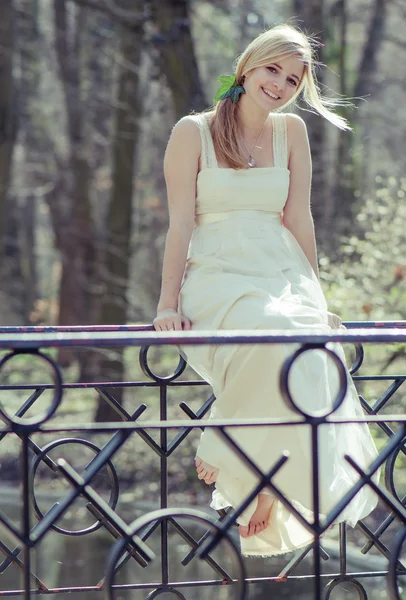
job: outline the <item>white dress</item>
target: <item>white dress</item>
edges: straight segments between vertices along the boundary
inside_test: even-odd
[[[272,115],[274,167],[239,170],[218,167],[208,121],[208,114],[195,115],[193,119],[200,130],[202,143],[201,166],[197,181],[196,226],[192,234],[184,276],[179,296],[179,311],[191,320],[193,330],[251,329],[270,330],[312,330],[329,332],[326,301],[318,280],[307,258],[293,235],[282,223],[281,215],[288,196],[290,172],[288,168],[286,114]],[[217,419],[302,419],[283,400],[279,387],[279,372],[283,361],[297,349],[299,345],[285,344],[256,345],[184,346],[181,350],[194,370],[212,386],[216,398],[209,417]],[[312,518],[312,495],[310,431],[308,426],[229,428],[229,433],[264,472],[272,467],[286,449],[290,458],[272,480],[302,514]],[[358,479],[358,475],[342,456],[346,453],[351,454],[362,468],[366,468],[377,455],[367,424],[357,425],[324,425],[319,429],[320,513],[325,515]],[[196,455],[219,469],[211,506],[216,509],[229,506],[238,507],[257,483],[257,479],[213,429],[205,429]],[[289,383],[295,399],[310,412],[331,405],[338,383],[336,367],[323,351],[306,352],[292,372]],[[287,552],[310,543],[313,537],[278,500],[272,509],[268,528],[260,534],[241,540],[242,554],[267,556]],[[373,510],[376,504],[375,494],[365,485],[337,520],[353,524]],[[359,418],[363,413],[355,387],[347,371],[348,389],[345,400],[335,415]],[[256,506],[255,499],[239,518],[239,524],[247,524]],[[329,344],[331,348],[345,361],[341,344]]]

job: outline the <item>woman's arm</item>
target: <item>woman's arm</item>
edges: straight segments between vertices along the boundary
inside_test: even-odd
[[[288,140],[290,148],[289,168],[291,172],[288,198],[283,213],[283,224],[295,237],[309,261],[317,277],[319,276],[318,271],[317,253],[313,219],[311,213],[310,200],[312,168],[311,163],[311,155],[306,126],[303,120],[298,115],[288,114],[287,118]]]
[[[177,312],[179,292],[186,261],[188,247],[194,226],[195,212],[196,184],[201,147],[199,130],[190,117],[185,117],[176,124],[173,130],[166,150],[164,162],[164,171],[167,189],[169,216],[169,227],[167,232],[163,263],[161,291],[157,309],[158,314],[154,322],[155,328],[159,330],[182,329],[182,318]]]

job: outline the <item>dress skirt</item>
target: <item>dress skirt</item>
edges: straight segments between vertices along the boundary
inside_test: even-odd
[[[190,319],[193,331],[241,330],[331,332],[326,301],[319,282],[299,244],[289,230],[283,226],[280,214],[253,210],[218,213],[214,219],[202,215],[193,233],[184,278],[179,297],[179,311]],[[193,369],[210,384],[216,397],[210,415],[210,419],[263,419],[265,423],[273,419],[296,421],[296,425],[282,426],[228,427],[227,431],[243,450],[263,472],[268,472],[285,451],[289,458],[271,481],[279,490],[310,523],[313,518],[311,432],[309,424],[298,424],[304,419],[282,397],[280,389],[280,370],[284,362],[300,345],[276,344],[184,346],[181,351]],[[320,516],[326,515],[360,477],[343,457],[349,453],[364,470],[378,455],[367,425],[363,424],[323,424],[318,428],[319,462]],[[214,509],[239,506],[258,483],[258,479],[237,454],[213,428],[205,428],[196,455],[219,469],[211,504]],[[295,401],[309,413],[318,414],[331,408],[339,388],[338,368],[323,350],[316,349],[305,353],[296,361],[289,375],[289,386]],[[268,556],[287,552],[311,543],[313,536],[279,500],[273,506],[267,528],[261,534],[241,539],[242,554]],[[348,505],[337,521],[346,521],[352,525],[372,511],[377,501],[373,492],[366,485]],[[343,403],[333,416],[362,417],[363,413],[352,379],[346,369],[348,389]],[[258,502],[255,498],[239,518],[239,524],[248,524]],[[344,351],[340,344],[332,343],[327,345],[345,363]]]

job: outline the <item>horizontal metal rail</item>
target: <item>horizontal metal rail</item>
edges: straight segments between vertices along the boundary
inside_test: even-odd
[[[406,569],[403,558],[406,535],[406,498],[401,496],[395,475],[400,456],[406,454],[406,416],[396,409],[390,414],[393,398],[404,385],[406,374],[369,376],[358,373],[364,362],[363,344],[398,344],[406,342],[406,321],[347,323],[347,329],[327,334],[323,331],[285,331],[155,332],[151,325],[54,327],[0,327],[0,394],[26,393],[27,397],[12,415],[1,402],[0,415],[5,425],[0,434],[0,442],[4,444],[10,435],[17,435],[21,442],[21,518],[19,527],[0,510],[0,523],[17,544],[13,549],[6,540],[0,539],[0,552],[4,555],[0,575],[13,565],[23,573],[24,588],[0,590],[0,596],[22,596],[27,600],[33,595],[99,591],[112,600],[119,590],[147,590],[149,600],[168,592],[181,599],[186,600],[187,587],[233,586],[234,598],[246,598],[247,585],[311,580],[314,584],[314,599],[329,598],[337,586],[352,583],[360,598],[368,598],[363,580],[386,577],[390,599],[399,600]],[[172,374],[161,376],[149,364],[148,347],[196,344],[238,344],[300,344],[301,348],[282,367],[280,383],[283,397],[296,414],[298,419],[207,420],[206,416],[215,398],[210,394],[196,412],[183,401],[179,405],[187,418],[168,419],[168,391],[173,388],[205,391],[205,381],[180,379],[186,366],[182,358]],[[348,461],[359,476],[359,481],[322,520],[315,511],[314,522],[308,522],[272,481],[288,457],[282,454],[269,473],[262,473],[227,432],[228,427],[297,426],[311,428],[313,438],[313,506],[319,506],[317,431],[328,423],[359,423],[377,424],[384,439],[375,462],[365,471],[349,456]],[[168,508],[169,461],[191,431],[212,427],[258,477],[258,485],[239,507],[212,515],[190,508]],[[294,553],[276,577],[249,577],[236,540],[235,527],[239,515],[264,487],[268,487],[277,498],[314,536],[314,543]],[[40,541],[52,532],[70,536],[89,535],[102,527],[111,536],[112,544],[103,579],[94,585],[63,587],[48,586],[33,570],[33,553]],[[330,560],[321,538],[362,486],[370,486],[380,499],[385,515],[373,528],[362,520],[356,528],[365,541],[359,552],[366,555],[374,548],[389,561],[388,568],[351,572],[347,567],[347,530],[344,522],[339,527],[339,572],[321,573],[321,561]],[[134,435],[140,437],[160,463],[159,509],[147,512],[128,525],[117,510],[120,495],[116,455]],[[146,376],[146,381],[63,382],[61,368],[45,349],[66,347],[91,349],[140,347],[140,366]],[[336,400],[328,414],[316,417],[305,412],[296,404],[290,393],[288,383],[289,370],[302,351],[323,350],[335,361],[341,378]],[[388,386],[373,405],[360,397],[366,416],[361,419],[345,419],[334,414],[344,398],[346,386],[342,364],[330,349],[330,342],[353,344],[357,354],[350,370],[355,383],[379,381]],[[91,389],[114,410],[120,420],[107,423],[56,423],[49,420],[57,417],[66,392]],[[170,529],[191,549],[181,562],[185,566],[193,560],[204,561],[217,577],[190,581],[172,581],[169,565]],[[2,373],[7,366],[8,373],[16,356],[27,355],[44,362],[53,375],[53,382],[2,382]],[[154,531],[160,530],[160,581],[117,584],[117,574],[131,560],[145,570],[154,560],[155,554],[147,543]],[[36,497],[35,483],[41,465],[70,484],[71,490],[57,500],[47,512],[42,512]],[[143,388],[156,391],[160,419],[145,420],[146,405],[141,403],[129,413],[115,396],[118,390],[138,390]],[[88,513],[94,517],[93,525],[81,530],[64,528],[61,521],[79,497],[85,500]],[[86,467],[79,472],[65,458],[53,459],[54,451],[71,445],[94,453]],[[94,488],[95,478],[104,470],[108,475],[110,493],[106,501]],[[48,408],[39,415],[29,416],[44,393],[51,391],[53,395]],[[220,544],[233,566],[231,573],[212,555]],[[296,568],[308,555],[312,555],[312,569],[305,575],[297,575]],[[109,440],[101,447],[87,438],[94,433],[110,434]],[[61,434],[75,436],[54,439],[42,446],[37,442],[39,435]],[[373,475],[381,467],[385,475],[379,486],[374,482]],[[395,533],[390,546],[386,539],[391,531]],[[86,435],[83,439],[75,437],[79,432]],[[196,527],[202,531],[196,538]],[[158,439],[151,434],[159,431]],[[32,522],[32,510],[37,518]],[[169,432],[176,434],[169,440]]]

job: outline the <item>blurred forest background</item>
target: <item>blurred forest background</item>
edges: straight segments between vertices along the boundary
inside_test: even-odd
[[[318,78],[323,88],[353,99],[354,108],[344,110],[354,132],[343,132],[305,110],[295,109],[307,121],[313,157],[312,204],[318,244],[321,281],[331,310],[346,320],[406,320],[406,169],[406,0],[0,0],[0,325],[59,325],[152,323],[159,295],[162,256],[168,220],[162,163],[168,137],[175,122],[188,113],[209,108],[218,86],[217,76],[232,72],[235,58],[263,29],[286,21],[300,26],[320,41]],[[144,381],[149,379],[140,369],[137,348],[100,353],[64,349],[58,353],[66,381]],[[135,499],[156,506],[161,463],[143,439],[132,436],[121,451],[115,465],[123,488],[130,491],[131,519]],[[169,460],[170,505],[208,504],[210,492],[196,477],[192,460],[200,431],[194,430]],[[116,412],[90,387],[65,389],[63,405],[58,410],[58,424],[118,419]],[[358,375],[405,373],[406,345],[366,345],[366,359]],[[404,386],[383,380],[357,382],[357,390],[371,407],[391,389],[381,414],[405,414],[406,402]],[[35,356],[19,355],[12,360],[15,371],[2,366],[0,385],[35,385],[53,381]],[[160,387],[108,388],[131,414],[144,402],[149,408],[138,420],[160,418]],[[185,418],[181,401],[197,412],[211,392],[206,387],[168,386],[168,418]],[[0,480],[14,485],[19,476],[20,438],[10,435],[0,449]],[[45,472],[35,482],[43,492],[44,513],[65,489],[54,473]],[[176,349],[156,348],[151,353],[161,375],[172,371],[178,360]],[[13,415],[28,399],[25,388],[19,394],[2,392]],[[66,459],[81,473],[90,459],[79,446]],[[400,452],[396,464],[400,498],[406,494],[405,457]],[[387,443],[388,433],[374,424],[371,429],[379,449]],[[380,508],[372,517],[373,529],[387,514]],[[45,434],[34,438],[40,446],[51,441]],[[110,436],[91,437],[101,448]],[[49,389],[36,404],[43,400],[52,401]],[[355,531],[356,543],[364,543],[361,533]],[[159,431],[151,434],[159,445]],[[182,378],[197,379],[186,371]]]
[[[317,71],[322,87],[353,99],[354,108],[344,110],[355,132],[342,132],[307,111],[296,109],[308,122],[314,168],[312,202],[318,241],[322,283],[331,308],[345,319],[405,319],[406,310],[406,127],[406,85],[405,0],[129,0],[0,0],[0,318],[3,325],[151,323],[159,295],[161,263],[167,224],[166,197],[162,164],[166,144],[174,123],[185,114],[210,107],[221,74],[232,72],[234,59],[252,38],[269,26],[287,21],[300,26],[322,42],[318,58],[327,66]],[[66,351],[61,361],[68,365],[73,357]]]

